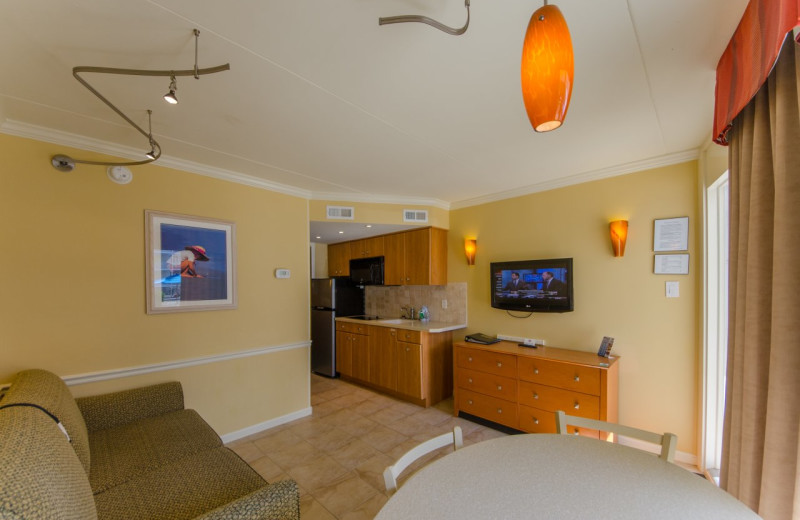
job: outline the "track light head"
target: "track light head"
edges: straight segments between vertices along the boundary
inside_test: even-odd
[[[145,154],[148,159],[155,160],[156,158],[155,151],[156,150],[152,149],[150,151]]]
[[[174,75],[172,75],[169,87],[169,92],[163,96],[165,101],[173,105],[179,103],[176,95],[177,87],[176,79]]]

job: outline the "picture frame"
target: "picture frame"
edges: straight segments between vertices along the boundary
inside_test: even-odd
[[[678,218],[658,219],[654,219],[654,239],[653,252],[680,251],[688,251],[689,217],[676,217]]]
[[[146,304],[146,314],[234,309],[237,308],[236,277],[236,227],[234,222],[201,217],[145,210]]]
[[[688,252],[683,254],[658,254],[654,256],[654,274],[689,274],[689,256]]]

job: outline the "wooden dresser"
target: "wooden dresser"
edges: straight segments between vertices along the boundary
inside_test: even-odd
[[[487,346],[471,343],[454,343],[454,413],[464,412],[512,428],[533,433],[556,433],[555,412],[560,409],[569,414],[612,422],[618,422],[618,375],[619,357],[603,358],[592,353],[550,347],[526,348],[511,342],[502,342]],[[570,427],[570,432],[598,438],[600,432]]]

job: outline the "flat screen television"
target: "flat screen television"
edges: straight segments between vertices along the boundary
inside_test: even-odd
[[[493,262],[490,267],[491,285],[491,306],[498,309],[533,312],[571,312],[574,307],[573,284],[573,265],[572,258],[563,258],[559,259],[548,259],[502,262]]]

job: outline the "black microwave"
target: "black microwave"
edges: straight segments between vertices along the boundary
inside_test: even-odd
[[[384,285],[384,256],[375,257],[351,259],[349,264],[350,270],[350,279],[357,285]]]

